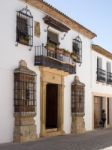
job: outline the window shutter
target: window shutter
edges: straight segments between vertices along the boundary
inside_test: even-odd
[[[107,62],[107,72],[111,72],[111,63]]]
[[[103,69],[102,68],[102,59],[101,58],[97,58],[97,68]]]

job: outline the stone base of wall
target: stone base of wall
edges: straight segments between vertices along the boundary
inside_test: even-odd
[[[33,116],[15,116],[15,122],[14,137],[14,142],[19,143],[27,142],[31,141],[35,141],[37,140],[36,127],[35,122]]]
[[[83,118],[84,116],[84,114],[80,113],[81,114],[77,113],[79,114],[72,114],[72,133],[79,134],[86,132],[85,131],[85,123]]]

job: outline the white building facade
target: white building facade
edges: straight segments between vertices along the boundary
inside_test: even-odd
[[[97,128],[99,126],[99,122],[101,115],[101,111],[103,108],[106,112],[106,127],[108,127],[112,125],[111,106],[112,108],[112,72],[111,74],[112,66],[112,54],[103,48],[97,45],[92,45],[92,87],[93,105],[93,128]]]
[[[107,113],[107,97],[111,99],[111,90],[112,88],[110,84],[96,82],[96,71],[97,57],[100,57],[104,59],[104,69],[106,69],[106,63],[111,61],[111,59],[99,53],[91,48],[91,41],[96,35],[92,32],[45,2],[40,0],[37,1],[33,0],[24,1],[12,0],[9,4],[4,0],[1,5],[0,14],[1,21],[0,36],[1,41],[0,46],[0,73],[0,124],[0,143],[5,143],[14,141],[19,142],[29,141],[29,139],[23,140],[30,135],[25,135],[26,137],[20,137],[20,133],[16,133],[19,129],[24,134],[23,132],[28,130],[29,132],[31,127],[33,127],[36,137],[38,138],[42,136],[49,136],[72,133],[78,130],[73,118],[77,118],[76,122],[82,122],[80,127],[87,131],[94,129],[94,96],[106,97],[105,107]],[[32,85],[25,87],[23,82],[22,89],[16,88],[15,80],[21,78],[15,78],[16,74],[22,73],[25,74],[29,67],[36,75],[34,92],[30,91]],[[71,89],[72,84],[75,76],[78,76],[80,81],[84,84],[84,90],[82,95],[73,95]],[[77,107],[72,106],[71,97],[78,97],[78,105],[76,101]],[[75,55],[77,43],[79,47],[78,57]],[[111,116],[110,119],[106,124],[111,126]],[[26,117],[22,114],[23,112],[26,114],[30,114],[30,116]],[[28,121],[32,123],[30,127],[26,125]],[[25,96],[21,94],[22,90],[26,92]],[[36,102],[27,103],[27,99]],[[30,120],[31,115],[35,120]],[[23,124],[27,127],[23,130]],[[21,60],[20,67],[17,66]],[[14,70],[19,67],[19,71]],[[111,101],[108,107],[111,107]],[[25,123],[24,119],[28,120]],[[27,68],[25,63],[25,62],[27,63]],[[71,109],[71,108],[73,108],[73,113]],[[32,111],[35,115],[32,115]],[[54,113],[54,116],[50,115]],[[29,120],[25,119],[29,117]],[[21,123],[19,124],[19,119]],[[24,81],[22,80],[18,82]],[[106,94],[106,96],[102,95]]]

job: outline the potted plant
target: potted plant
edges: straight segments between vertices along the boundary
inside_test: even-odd
[[[29,44],[29,37],[27,36],[20,36],[19,41],[21,43],[27,45]]]
[[[54,44],[50,43],[47,43],[45,47],[49,50],[54,51],[55,51],[56,48]]]
[[[63,52],[64,56],[70,57],[70,52],[68,50],[64,49],[63,48]]]
[[[71,57],[75,62],[77,60],[77,56],[73,51],[70,56],[71,56]]]
[[[57,53],[62,54],[63,54],[63,49],[59,48],[55,49],[57,50]]]

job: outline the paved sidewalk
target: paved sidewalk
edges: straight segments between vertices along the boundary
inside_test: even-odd
[[[1,144],[0,146],[0,150],[112,150],[112,129],[100,129],[98,130],[97,130],[80,135],[72,135],[60,136],[40,139],[39,141],[35,142],[26,143],[22,144]]]

